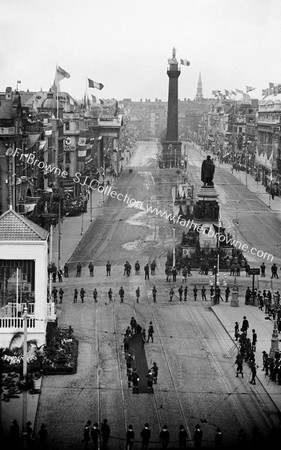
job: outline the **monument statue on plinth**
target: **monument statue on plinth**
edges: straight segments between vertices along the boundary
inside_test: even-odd
[[[204,187],[214,186],[213,179],[215,171],[215,165],[213,161],[210,156],[209,154],[207,157],[208,158],[204,160],[201,167],[201,180],[204,184]]]

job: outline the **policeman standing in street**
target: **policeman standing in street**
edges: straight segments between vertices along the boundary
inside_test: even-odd
[[[88,444],[90,440],[90,434],[91,422],[89,419],[84,427],[83,436],[84,449],[88,449]]]
[[[81,302],[84,303],[84,297],[86,292],[83,287],[80,289],[80,294]]]
[[[133,394],[139,394],[139,375],[136,369],[133,369],[132,379],[133,387]]]
[[[113,293],[111,287],[108,292],[109,303],[110,302],[112,302],[112,295]]]
[[[143,430],[142,430],[140,435],[142,440],[142,450],[146,450],[148,449],[151,436],[151,431],[149,428],[149,424],[147,423],[145,423]]]
[[[156,302],[156,298],[157,290],[155,286],[154,285],[152,290],[153,300],[155,304]]]
[[[93,298],[95,303],[99,302],[98,301],[97,299],[98,297],[98,293],[96,287],[93,292]]]
[[[147,342],[149,342],[150,338],[153,344],[153,338],[154,330],[153,325],[151,320],[149,325],[148,332],[148,337]]]

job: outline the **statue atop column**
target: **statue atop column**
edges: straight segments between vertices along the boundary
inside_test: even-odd
[[[204,187],[213,186],[214,186],[213,179],[215,171],[215,165],[209,154],[207,157],[208,158],[204,160],[201,167],[201,180],[204,184]]]

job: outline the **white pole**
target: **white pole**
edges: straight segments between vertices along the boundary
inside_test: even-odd
[[[24,383],[26,381],[27,373],[27,315],[28,311],[26,306],[25,306],[23,314],[24,327],[24,331],[23,352],[23,379]],[[23,398],[22,419],[22,429],[23,433],[25,432],[25,428],[27,417],[27,392],[25,389],[23,392]]]
[[[51,225],[50,228],[50,247],[49,260],[49,264],[50,266],[52,262],[53,242],[53,225]],[[52,274],[50,271],[49,278],[49,298],[51,302],[52,294]]]
[[[175,227],[172,227],[173,235],[173,254],[172,267],[174,267],[176,262],[175,259]]]
[[[19,303],[18,292],[19,284],[18,280],[19,282],[19,270],[17,266],[16,273],[16,317],[18,317]]]

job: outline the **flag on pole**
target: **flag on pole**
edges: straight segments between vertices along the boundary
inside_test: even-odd
[[[93,103],[97,103],[97,100],[95,96],[93,94],[92,97],[92,101]]]
[[[185,66],[189,66],[190,64],[190,62],[188,60],[184,59],[180,59],[180,64]]]
[[[229,91],[225,89],[225,95],[228,96],[230,95],[230,91]]]
[[[245,93],[241,90],[236,88],[235,91],[238,93],[243,94]]]
[[[235,95],[236,97],[237,93],[235,91],[231,90],[231,94]]]
[[[256,89],[255,87],[250,86],[246,86],[246,93],[247,93]]]
[[[58,65],[56,68],[56,78],[59,82],[60,81],[65,78],[69,78],[70,76],[70,74],[60,67]]]
[[[96,82],[88,78],[88,87],[91,88],[95,88],[100,90],[103,89],[104,85],[102,83]]]

